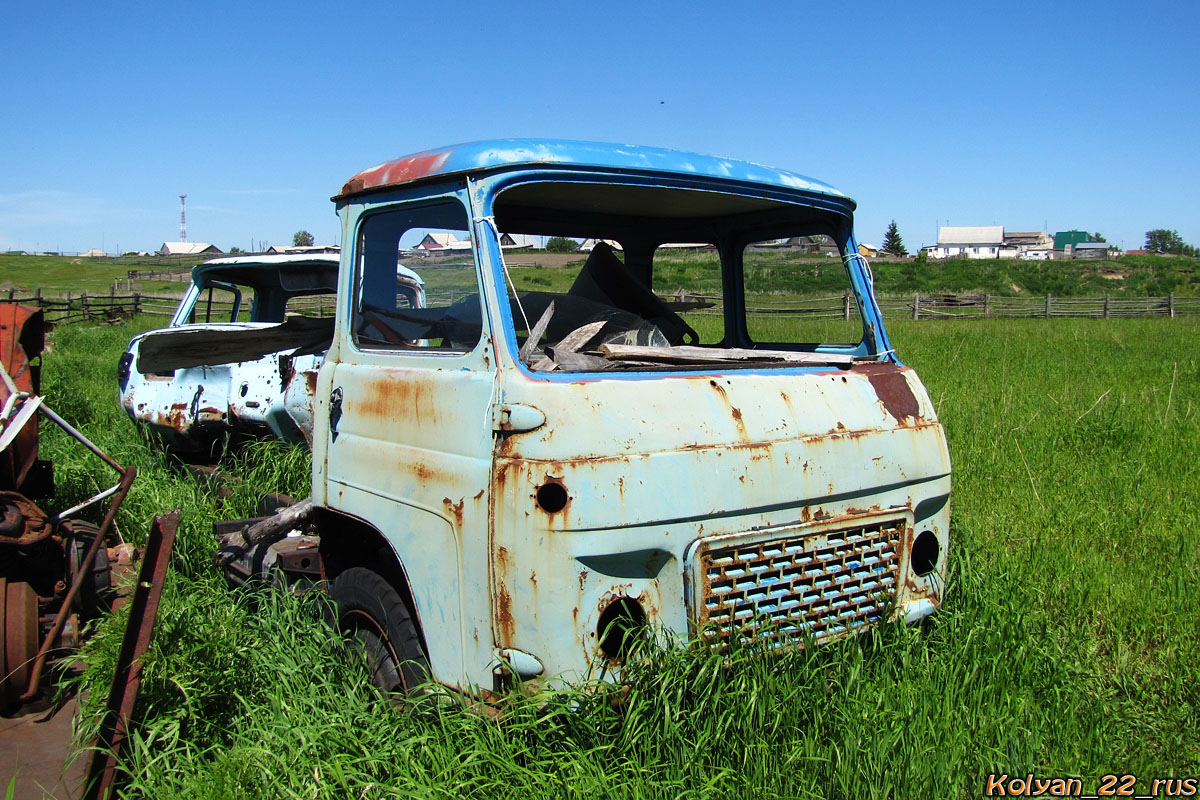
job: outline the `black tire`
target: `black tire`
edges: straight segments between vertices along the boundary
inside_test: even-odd
[[[98,550],[78,593],[75,599],[75,607],[84,621],[90,621],[108,612],[111,607],[111,567],[106,548],[102,545]],[[99,527],[93,524],[76,520],[68,520],[62,526],[68,542],[68,579],[72,583],[78,575],[84,555],[99,534]]]
[[[339,630],[356,639],[366,657],[372,683],[384,692],[409,694],[429,678],[429,664],[410,613],[393,586],[380,575],[366,568],[353,567],[340,574],[333,583],[332,595],[337,611],[337,623]]]

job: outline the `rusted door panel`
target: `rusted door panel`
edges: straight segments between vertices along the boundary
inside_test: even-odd
[[[470,621],[475,617],[486,618],[486,541],[473,539],[487,530],[487,493],[491,461],[491,430],[485,423],[490,409],[492,378],[476,354],[454,357],[359,353],[355,362],[342,361],[333,372],[332,385],[341,392],[340,418],[327,444],[328,506],[379,524],[407,569],[422,626],[426,632],[434,675],[453,684],[462,676],[476,683],[485,679],[490,656],[489,632]]]
[[[329,355],[317,375],[314,405],[314,501],[373,523],[387,537],[406,570],[435,679],[451,685],[491,685],[492,652],[487,539],[493,442],[491,421],[496,394],[496,369],[487,313],[482,313],[481,339],[471,352],[457,353],[398,348],[394,350],[359,348],[352,341],[344,307]],[[355,297],[354,253],[344,254],[338,296]],[[343,240],[354,241],[364,206],[353,206],[343,215]],[[457,199],[467,206],[466,192],[456,191]],[[447,197],[440,189],[429,189],[432,196]]]

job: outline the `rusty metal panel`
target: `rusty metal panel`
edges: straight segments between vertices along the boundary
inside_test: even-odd
[[[93,746],[84,797],[88,800],[110,797],[124,743],[127,736],[141,678],[141,659],[148,648],[167,570],[180,519],[180,511],[156,517],[152,525],[130,605],[129,621],[126,627],[100,729]]]
[[[629,173],[651,171],[667,175],[712,176],[727,180],[812,192],[849,201],[844,194],[828,184],[796,173],[757,164],[654,147],[543,139],[511,139],[474,142],[425,151],[385,162],[358,173],[346,182],[336,200],[367,192],[461,174],[478,174],[521,166],[526,167],[547,165],[565,168],[594,167],[620,170]]]
[[[11,377],[18,393],[36,395],[40,389],[40,367],[31,362],[39,357],[44,346],[44,324],[42,311],[38,308],[0,302],[0,362]],[[38,461],[38,434],[36,420],[18,432],[15,439],[0,455],[0,488],[21,490]],[[0,382],[0,405],[7,407],[13,395],[7,386]]]

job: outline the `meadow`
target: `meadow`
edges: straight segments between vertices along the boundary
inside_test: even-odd
[[[1129,255],[1112,261],[1045,261],[945,259],[926,262],[871,260],[878,293],[986,293],[1011,296],[1052,294],[1057,297],[1094,296],[1109,292],[1136,295],[1200,295],[1200,260],[1173,256]],[[190,261],[149,257],[84,258],[80,257],[0,254],[0,290],[41,288],[45,293],[108,293],[116,280],[124,284],[128,270],[188,266]],[[747,257],[748,282],[770,283],[773,293],[804,295],[840,294],[846,287],[845,274],[838,259],[777,250],[749,251]],[[665,249],[656,254],[655,290],[669,293],[682,286],[704,293],[719,294],[720,282],[711,253]],[[512,261],[528,265],[512,267],[511,273],[518,289],[566,292],[586,254],[572,262],[557,254],[512,253]],[[451,287],[450,272],[424,271],[430,266],[453,267],[465,263],[462,258],[453,256],[429,261],[415,260],[410,265],[426,274],[427,287],[432,295]],[[130,290],[148,294],[181,293],[184,287],[176,281],[133,281]]]
[[[247,485],[224,499],[187,478],[135,431],[116,404],[115,363],[132,333],[161,323],[145,318],[113,327],[64,326],[53,332],[43,371],[48,404],[139,475],[117,521],[126,538],[142,540],[152,514],[180,507],[185,514],[143,679],[123,796],[139,798],[461,798],[599,797],[912,798],[981,796],[989,773],[1081,778],[1086,793],[1106,774],[1136,774],[1144,792],[1153,778],[1196,777],[1200,770],[1200,550],[1195,530],[1200,510],[1200,319],[888,321],[900,358],[918,369],[947,428],[955,468],[948,591],[945,606],[924,626],[891,625],[849,640],[767,659],[737,652],[726,665],[697,649],[666,643],[631,668],[628,695],[618,704],[603,685],[505,703],[498,722],[449,697],[405,709],[367,689],[365,672],[326,623],[320,597],[230,590],[210,563],[212,520],[253,515],[257,496]],[[302,497],[307,493],[308,453],[266,442],[229,457],[229,467],[257,486]],[[43,426],[43,449],[57,464],[59,495],[44,506],[59,509],[110,482],[110,472],[49,426]],[[86,710],[94,713],[105,694],[120,631],[120,619],[100,625],[87,648]]]

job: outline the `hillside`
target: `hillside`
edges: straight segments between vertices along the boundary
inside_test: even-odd
[[[878,294],[906,294],[975,293],[1011,296],[1051,294],[1058,297],[1095,296],[1109,293],[1139,296],[1200,295],[1200,259],[1165,256],[1126,256],[1114,261],[1040,261],[951,259],[925,262],[876,260],[871,263]],[[94,259],[57,256],[0,255],[0,290],[107,293],[115,280],[124,280],[129,269],[144,269],[153,264],[186,266],[187,262],[137,258]],[[839,294],[847,284],[838,259],[773,251],[747,254],[748,284],[769,285],[778,293],[804,295]],[[669,292],[682,288],[696,292],[720,290],[712,253],[680,252],[660,253],[656,261],[656,291]],[[584,256],[513,254],[511,273],[521,288],[566,291]],[[179,283],[134,283],[133,290],[148,293],[179,290]]]

